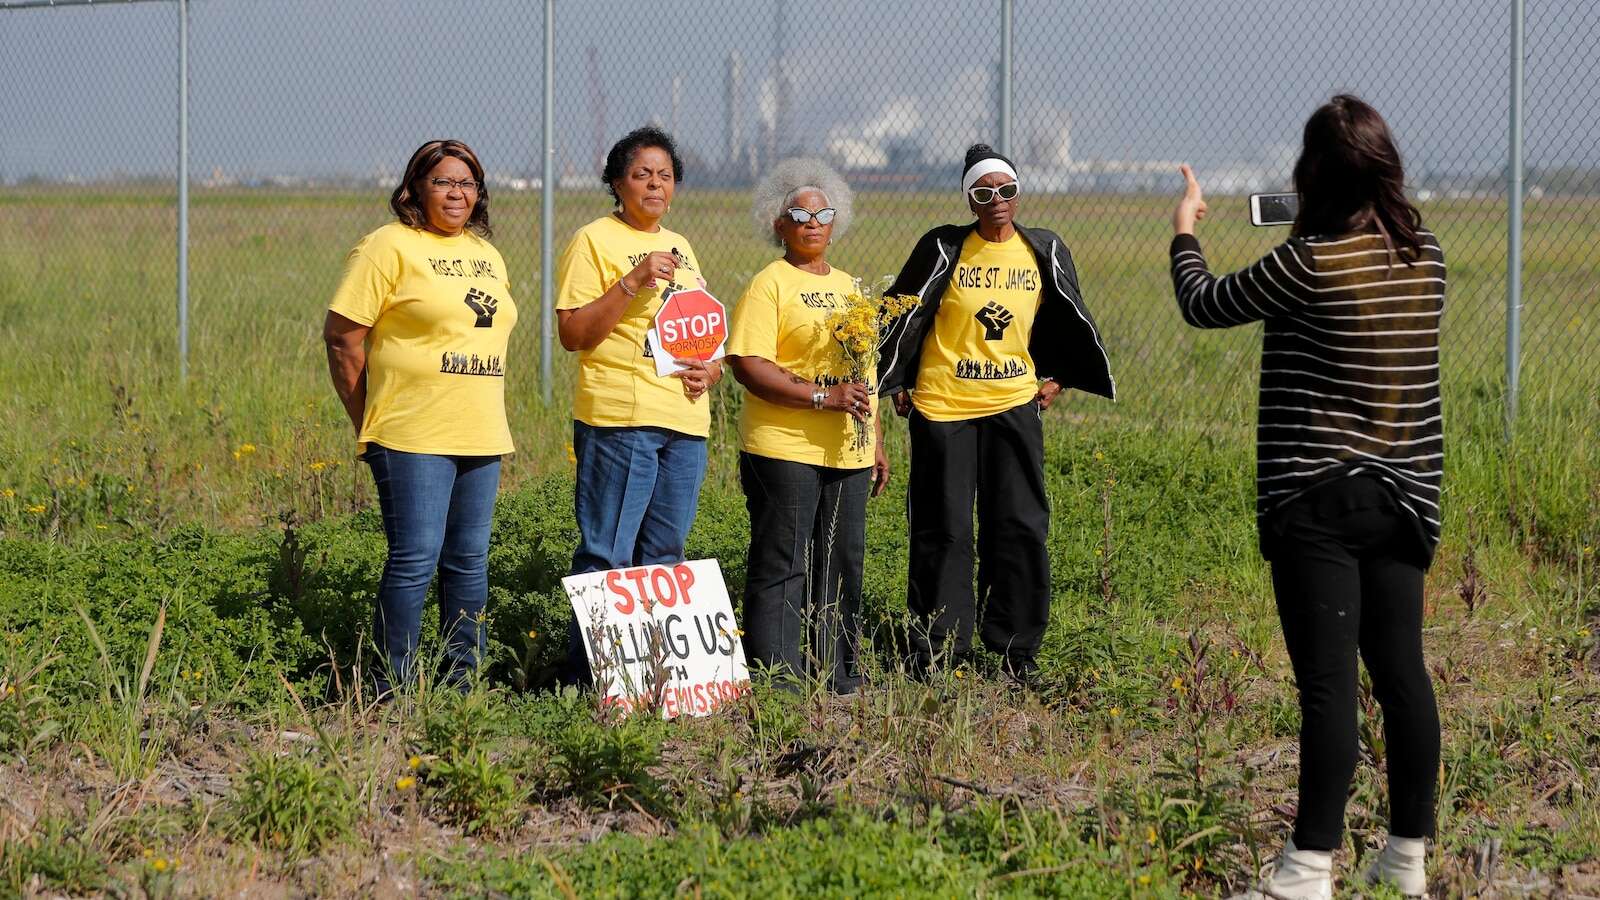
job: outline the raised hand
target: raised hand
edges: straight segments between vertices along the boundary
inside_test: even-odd
[[[1182,164],[1179,169],[1185,181],[1185,190],[1173,213],[1172,220],[1174,232],[1178,234],[1193,234],[1197,222],[1204,219],[1208,210],[1201,188],[1194,175],[1192,168],[1187,164]]]
[[[476,288],[471,288],[464,299],[464,303],[478,316],[474,327],[492,327],[492,320],[498,309],[498,300]]]
[[[1014,314],[994,301],[990,301],[976,313],[975,318],[985,327],[985,340],[995,341],[1001,339],[1006,329],[1014,319]]]

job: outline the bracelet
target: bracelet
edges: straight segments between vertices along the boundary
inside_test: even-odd
[[[631,298],[636,296],[636,291],[631,289],[626,285],[625,278],[620,278],[616,285],[622,290],[624,294]]]
[[[812,405],[814,410],[822,410],[827,394],[826,388],[819,387],[814,388],[812,395]]]

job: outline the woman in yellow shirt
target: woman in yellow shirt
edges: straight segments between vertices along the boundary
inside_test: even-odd
[[[489,198],[482,167],[472,150],[457,140],[429,141],[414,153],[389,203],[397,219],[367,235],[352,250],[325,319],[324,334],[333,384],[355,429],[361,456],[373,470],[389,551],[379,585],[374,633],[384,659],[375,674],[380,697],[411,683],[422,610],[436,568],[448,682],[462,685],[484,655],[487,549],[501,456],[514,450],[503,405],[507,339],[517,319],[504,260],[490,243]]]
[[[580,357],[574,399],[575,511],[581,537],[571,564],[571,574],[682,560],[707,462],[709,403],[706,393],[721,377],[721,363],[682,359],[673,375],[657,376],[650,330],[666,293],[704,284],[700,266],[687,239],[661,226],[684,170],[671,136],[647,126],[626,134],[608,153],[602,176],[617,208],[577,230],[559,263],[556,306],[561,344]],[[576,618],[569,639],[568,681],[590,680]]]
[[[879,392],[894,395],[897,412],[909,416],[911,467],[908,501],[910,556],[908,606],[920,622],[913,635],[914,665],[924,669],[938,658],[957,665],[970,653],[978,598],[984,602],[980,634],[986,647],[1003,656],[1006,674],[1025,683],[1031,678],[1049,614],[1050,580],[1046,540],[1050,514],[1044,476],[1042,414],[1064,387],[1115,397],[1108,357],[1082,298],[1071,256],[1058,234],[1014,224],[1021,186],[1012,162],[982,143],[967,150],[961,187],[975,223],[937,227],[923,236],[888,293],[917,294],[923,303],[892,327],[881,355]],[[977,510],[977,596],[973,591],[974,504]]]
[[[823,678],[834,691],[847,692],[859,685],[860,609],[866,506],[874,463],[874,444],[858,445],[853,419],[868,421],[877,406],[870,385],[841,380],[847,364],[825,321],[854,289],[853,277],[825,261],[828,247],[849,225],[853,196],[842,178],[824,163],[806,158],[781,161],[758,185],[752,210],[759,231],[784,253],[755,276],[733,310],[727,351],[734,376],[747,390],[740,423],[740,474],[752,526],[743,604],[746,655],[758,665],[794,678]]]

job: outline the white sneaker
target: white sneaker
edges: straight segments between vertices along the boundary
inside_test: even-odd
[[[1332,852],[1298,850],[1290,839],[1273,865],[1270,874],[1254,887],[1234,896],[1231,900],[1332,900]]]
[[[1418,838],[1403,838],[1390,834],[1385,845],[1364,871],[1364,880],[1371,885],[1383,883],[1393,886],[1408,898],[1426,898],[1426,878],[1425,869],[1426,851],[1425,840]]]

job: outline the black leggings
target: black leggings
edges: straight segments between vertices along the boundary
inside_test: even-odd
[[[1387,755],[1391,834],[1411,838],[1432,837],[1441,731],[1433,691],[1424,662],[1421,637],[1424,568],[1416,548],[1415,526],[1385,486],[1371,477],[1354,476],[1315,489],[1263,523],[1279,614],[1299,692],[1302,717],[1299,804],[1293,842],[1302,850],[1333,850],[1340,844],[1345,806],[1358,755],[1357,714],[1357,649],[1371,677],[1375,696],[1382,709]]]

